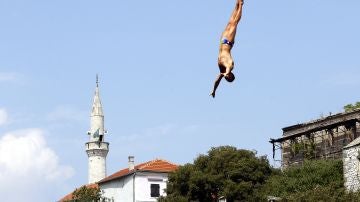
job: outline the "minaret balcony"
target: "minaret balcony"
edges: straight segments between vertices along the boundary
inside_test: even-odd
[[[89,142],[85,143],[86,151],[91,150],[109,150],[109,143],[107,142],[95,141],[91,141],[93,142]]]

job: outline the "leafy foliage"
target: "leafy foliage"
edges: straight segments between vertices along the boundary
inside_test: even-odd
[[[270,167],[266,158],[258,158],[254,152],[245,150],[241,150],[228,146],[223,146],[210,149],[207,155],[201,155],[196,158],[193,163],[182,166],[175,172],[169,175],[169,179],[167,189],[167,197],[158,198],[160,202],[187,202],[191,201],[206,202],[217,201],[216,199],[224,195],[228,202],[237,201],[265,201],[268,196],[280,197],[284,201],[301,201],[305,202],[320,201],[327,201],[351,202],[360,201],[360,192],[352,193],[347,193],[343,185],[343,166],[341,160],[307,160],[301,165],[289,167],[284,170],[276,169]]]
[[[306,159],[309,160],[314,158],[315,156],[315,149],[316,145],[312,140],[308,141],[303,141],[299,142],[292,143],[290,153],[291,151],[292,156],[298,155],[300,152],[303,156],[305,160]]]
[[[74,191],[72,194],[73,195],[72,199],[67,202],[95,202],[102,201],[103,198],[102,198],[100,189],[99,188],[95,188],[84,186],[82,186]]]
[[[312,161],[305,161],[303,166],[296,166],[290,167],[281,172],[273,172],[273,175],[269,178],[264,186],[263,185],[262,192],[263,196],[276,196],[280,197],[285,201],[359,201],[360,197],[360,193],[346,193],[343,184],[343,169],[341,160],[314,160]]]
[[[188,202],[188,199],[186,197],[180,196],[175,196],[171,195],[173,196],[166,196],[168,197],[161,196],[158,200],[158,202]]]
[[[355,109],[359,109],[360,107],[360,102],[356,102],[353,106],[353,104],[348,104],[343,107],[345,111],[345,112],[349,112],[355,110]]]
[[[201,155],[196,158],[193,164],[188,164],[179,167],[177,171],[169,175],[169,179],[166,192],[168,196],[166,198],[162,198],[163,201],[169,201],[174,198],[182,199],[178,201],[197,201],[202,202],[217,201],[217,198],[221,196],[225,196],[229,202],[234,201],[248,201],[257,198],[256,194],[261,186],[271,174],[271,169],[266,158],[262,157],[258,158],[254,152],[246,150],[242,150],[229,146],[213,147],[209,150],[207,155]]]

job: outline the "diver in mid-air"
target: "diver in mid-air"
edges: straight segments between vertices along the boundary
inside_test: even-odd
[[[235,77],[232,71],[234,67],[234,62],[231,55],[231,50],[234,44],[235,37],[238,23],[239,23],[241,18],[242,12],[243,0],[237,0],[235,8],[225,29],[222,34],[221,39],[218,58],[218,64],[220,72],[215,81],[212,93],[210,95],[215,98],[215,93],[217,88],[220,83],[220,82],[223,77],[229,82],[230,82],[234,81]]]

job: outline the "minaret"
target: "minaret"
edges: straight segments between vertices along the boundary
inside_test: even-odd
[[[104,128],[104,116],[101,102],[99,94],[98,76],[96,74],[96,86],[95,93],[93,101],[92,110],[90,118],[90,130],[87,134],[90,136],[89,141],[85,144],[88,157],[88,168],[89,184],[97,182],[106,177],[106,157],[109,150],[109,143],[104,141],[104,136],[106,132]]]

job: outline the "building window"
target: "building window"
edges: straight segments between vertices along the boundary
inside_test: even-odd
[[[159,197],[160,195],[160,185],[158,184],[151,184],[150,187],[151,193],[151,197]]]
[[[155,183],[156,182],[163,182],[163,179],[159,178],[148,178],[148,181],[151,182]]]

